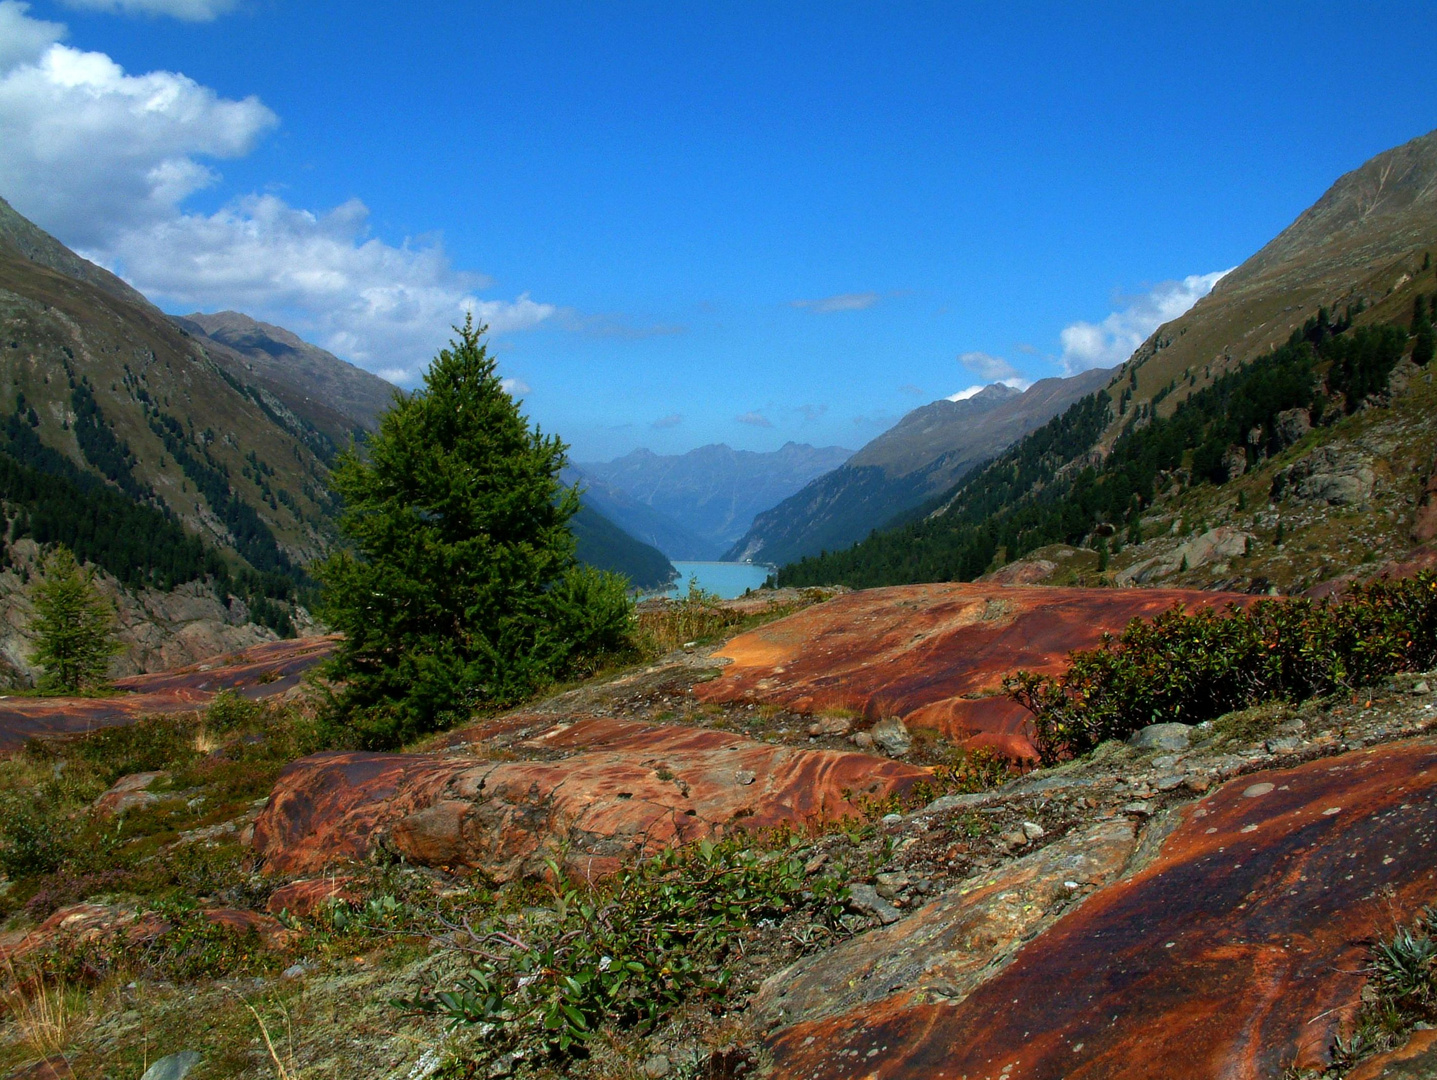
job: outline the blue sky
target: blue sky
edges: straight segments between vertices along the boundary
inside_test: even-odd
[[[0,0],[0,194],[68,243],[119,270],[172,312],[231,307],[284,324],[345,357],[410,386],[466,306],[491,321],[502,369],[537,420],[572,443],[577,460],[606,459],[641,445],[672,453],[710,442],[767,450],[791,440],[859,447],[913,407],[995,378],[1030,380],[1121,357],[1162,318],[1174,315],[1291,221],[1343,171],[1437,125],[1437,9],[1433,5],[1069,4],[394,4],[237,0]]]

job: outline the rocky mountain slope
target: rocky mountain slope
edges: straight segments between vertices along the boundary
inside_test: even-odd
[[[724,557],[780,565],[810,554],[849,546],[895,518],[904,516],[952,487],[964,475],[1083,396],[1108,383],[1111,373],[1096,369],[1069,378],[1040,380],[1023,393],[997,383],[960,402],[941,400],[911,411],[894,427],[869,443],[841,467],[809,483],[800,491],[757,516],[749,530]]]
[[[608,463],[582,463],[578,467],[585,476],[622,496],[607,503],[621,525],[662,548],[671,559],[718,559],[749,527],[755,515],[845,462],[852,452],[839,447],[816,447],[790,442],[773,452],[736,451],[724,444],[704,446],[680,455],[658,455],[643,448]],[[662,518],[633,511],[630,503],[639,503]]]
[[[382,379],[300,339],[291,332],[231,310],[212,314],[197,313],[172,319],[175,323],[198,340],[212,356],[246,381],[268,390],[298,415],[302,416],[342,447],[357,432],[376,430],[379,415],[391,405],[397,388]]]

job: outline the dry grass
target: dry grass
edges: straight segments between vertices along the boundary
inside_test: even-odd
[[[12,964],[6,961],[11,986],[3,992],[3,1005],[15,1026],[21,1044],[35,1056],[45,1058],[61,1053],[90,1020],[88,997],[82,988],[39,974],[26,978],[20,976]]]

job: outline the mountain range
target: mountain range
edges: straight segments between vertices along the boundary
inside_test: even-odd
[[[723,557],[779,565],[826,550],[847,547],[893,519],[906,515],[948,490],[967,473],[1111,378],[1108,371],[1092,370],[1067,378],[1042,379],[1024,391],[992,383],[971,397],[957,401],[942,399],[909,412],[899,423],[870,442],[838,469],[815,479],[756,518]]]
[[[724,444],[709,444],[680,455],[660,455],[642,448],[607,463],[582,463],[576,468],[598,505],[631,533],[664,551],[673,560],[716,560],[744,534],[757,514],[845,462],[853,452],[842,447],[817,447],[790,441],[773,452],[738,451]]]

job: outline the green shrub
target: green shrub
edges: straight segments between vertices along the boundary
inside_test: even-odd
[[[717,843],[706,841],[681,849],[668,849],[625,870],[597,886],[555,886],[550,905],[552,917],[534,924],[529,934],[494,920],[469,929],[474,966],[455,988],[395,1005],[444,1016],[453,1025],[493,1025],[485,1040],[487,1054],[546,1052],[559,1057],[583,1053],[584,1044],[605,1026],[648,1032],[688,1001],[722,1002],[730,992],[730,967],[741,932],[763,918],[779,919],[802,908],[832,923],[841,915],[846,891],[839,876],[807,876],[801,841],[779,837],[772,851],[749,837],[737,836]]]
[[[1244,611],[1231,606],[1224,615],[1207,608],[1188,615],[1179,606],[1149,622],[1135,620],[1115,639],[1107,636],[1099,648],[1071,653],[1069,670],[1057,677],[1020,672],[1005,681],[1005,692],[1034,713],[1035,745],[1041,760],[1048,764],[1087,752],[1104,740],[1122,738],[1149,724],[1168,721],[1196,723],[1266,701],[1296,701],[1366,685],[1400,671],[1429,669],[1437,659],[1437,575],[1426,571],[1414,579],[1357,586],[1341,603],[1300,599],[1261,601]]]

